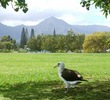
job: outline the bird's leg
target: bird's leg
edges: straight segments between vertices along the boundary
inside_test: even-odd
[[[70,85],[67,81],[65,84],[66,84],[66,88],[65,86],[66,91],[63,93],[67,93],[68,91],[68,89]]]
[[[65,92],[63,93],[67,93],[68,92],[68,88],[65,88]]]

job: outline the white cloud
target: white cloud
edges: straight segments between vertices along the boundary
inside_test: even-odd
[[[101,12],[100,14],[99,8],[97,11],[94,7],[91,7],[90,11],[87,11],[85,8],[81,7],[80,2],[82,0],[26,0],[26,1],[28,4],[29,11],[25,14],[21,11],[17,12],[14,11],[10,5],[6,10],[1,7],[0,6],[1,13],[0,18],[0,22],[1,22],[8,25],[14,26],[22,24],[29,25],[33,25],[37,24],[42,20],[43,20],[52,16],[65,20],[67,23],[74,24],[90,24],[99,23],[103,24],[107,23],[108,25],[107,20],[110,22],[110,18],[109,18],[106,20],[104,16],[103,17]]]

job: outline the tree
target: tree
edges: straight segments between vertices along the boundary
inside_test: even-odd
[[[108,45],[107,41],[109,37],[110,39],[110,33],[106,32],[98,32],[91,34],[85,37],[84,44],[83,43],[83,48],[84,52],[90,52],[97,53],[106,52],[106,50],[108,49]]]
[[[7,7],[7,5],[8,7],[11,2],[11,4],[13,9],[17,12],[20,10],[18,9],[22,9],[22,10],[25,14],[28,10],[27,4],[26,4],[25,0],[0,0],[0,3],[2,7],[6,9]]]
[[[53,37],[54,39],[53,35],[47,35],[43,36],[42,40],[43,38],[42,43],[42,49],[45,50],[52,52],[56,52],[53,50],[55,50],[54,47],[54,41]]]
[[[27,43],[27,47],[31,49],[29,50],[36,51],[37,49],[37,41],[36,37],[32,37],[32,39],[31,37]]]
[[[20,46],[21,48],[25,48],[23,47],[27,44],[27,40],[28,38],[27,35],[28,37],[27,33],[28,34],[25,29],[24,27],[23,27],[21,35]]]
[[[77,33],[76,33],[71,29],[70,29],[67,34],[66,37],[66,50],[68,51],[71,50],[69,51],[74,51],[76,48],[76,43]]]
[[[37,35],[37,50],[40,51],[41,51],[41,47],[42,39],[42,35]]]
[[[58,52],[66,52],[66,36],[64,35],[58,34],[60,35],[56,35],[55,40],[54,44],[55,42],[54,46],[55,44],[55,51]]]
[[[110,49],[110,38],[107,39],[108,49]]]
[[[84,42],[85,36],[84,34],[76,34],[75,42],[74,47],[74,48],[76,52],[82,52],[80,51],[84,48],[82,46]]]
[[[66,37],[66,41],[65,39],[66,45],[65,43],[66,51],[70,51],[68,50],[76,52],[81,52],[82,48],[82,45],[84,41],[85,35],[83,34],[79,34],[75,32],[71,29],[70,29],[67,34]]]
[[[95,8],[100,8],[101,9],[101,13],[102,11],[106,18],[110,13],[110,0],[81,0],[81,3],[79,3],[83,6],[81,7],[86,7],[87,10],[91,9],[90,8],[90,6],[94,4],[95,6]]]
[[[26,38],[26,43],[27,43],[29,38],[28,34],[28,30],[27,27],[25,32]]]
[[[3,36],[0,41],[0,49],[5,50],[9,50],[10,52],[11,49],[15,49],[16,47],[16,41],[14,40],[9,36]]]
[[[35,33],[34,29],[31,29],[31,33],[30,38],[31,38],[35,37]]]
[[[56,36],[56,32],[55,27],[53,31],[53,36]]]
[[[13,48],[13,44],[10,42],[6,42],[8,41],[2,43],[3,47],[3,49],[6,49],[4,50],[8,49],[9,51]]]

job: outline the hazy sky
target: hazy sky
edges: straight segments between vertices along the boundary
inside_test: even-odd
[[[88,12],[86,9],[86,8],[81,7],[80,2],[82,0],[26,0],[26,1],[28,4],[29,11],[26,13],[21,12],[23,11],[15,12],[11,6],[7,7],[7,9],[2,9],[4,8],[0,7],[0,22],[6,25],[12,26],[21,25],[19,24],[30,25],[35,25],[42,21],[43,20],[47,18],[52,17],[52,16],[57,18],[62,19],[68,23],[74,25],[86,25],[95,24],[106,25],[110,26],[110,16],[106,19],[104,15],[103,16],[101,11],[100,13],[100,9],[95,9],[95,8],[93,5]]]

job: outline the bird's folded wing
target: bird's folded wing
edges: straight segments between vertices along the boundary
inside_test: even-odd
[[[73,70],[65,69],[64,69],[61,76],[67,81],[72,81],[81,80],[82,77],[79,72]]]

